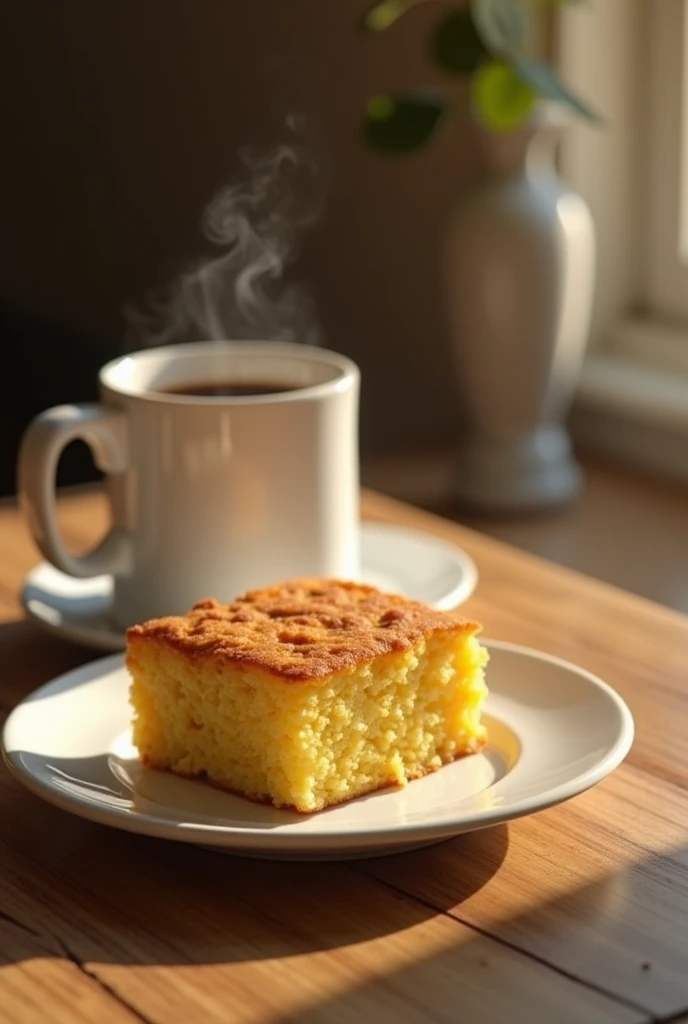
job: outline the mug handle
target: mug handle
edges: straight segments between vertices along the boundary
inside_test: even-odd
[[[83,578],[105,574],[128,575],[131,564],[131,535],[122,528],[112,527],[95,548],[84,556],[72,555],[65,546],[60,533],[56,512],[55,478],[58,462],[64,448],[73,440],[80,439],[89,445],[97,468],[108,474],[122,473],[127,467],[127,421],[124,413],[98,404],[74,404],[51,408],[38,415],[29,425],[21,441],[18,465],[18,494],[20,507],[26,519],[34,541],[45,558],[61,571],[71,576]]]

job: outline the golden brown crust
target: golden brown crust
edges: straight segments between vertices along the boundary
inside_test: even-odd
[[[381,655],[408,649],[423,636],[438,631],[451,631],[472,635],[480,630],[480,624],[459,618],[456,613],[436,611],[427,605],[393,594],[384,593],[373,587],[339,580],[306,578],[248,592],[229,604],[210,599],[199,602],[185,615],[156,619],[131,627],[127,632],[128,645],[142,639],[158,641],[191,657],[210,656],[227,663],[258,668],[285,680],[298,681],[322,679],[337,671],[365,662]]]

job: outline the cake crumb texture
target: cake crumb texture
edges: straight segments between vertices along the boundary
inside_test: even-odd
[[[228,605],[212,600],[200,602],[185,616],[167,617],[132,627],[127,633],[127,663],[132,679],[133,739],[145,764],[187,776],[201,777],[238,794],[309,813],[391,785],[399,786],[481,748],[487,736],[480,714],[487,691],[483,676],[488,653],[478,640],[479,624],[372,587],[334,580],[297,580],[247,593]]]

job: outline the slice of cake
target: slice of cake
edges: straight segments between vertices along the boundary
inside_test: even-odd
[[[402,785],[483,746],[486,736],[480,712],[487,691],[482,676],[488,654],[476,638],[480,625],[374,588],[342,581],[303,579],[247,593],[228,605],[212,600],[200,601],[187,615],[155,619],[127,630],[127,665],[132,677],[133,740],[145,765],[199,778],[252,799],[309,813],[391,785]]]

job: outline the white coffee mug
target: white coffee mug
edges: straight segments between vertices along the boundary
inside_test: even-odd
[[[357,578],[359,570],[358,368],[346,357],[320,348],[269,342],[201,342],[140,351],[109,362],[100,372],[100,404],[58,406],[37,416],[23,436],[19,458],[19,500],[39,550],[57,569],[77,578],[111,573],[114,580],[112,618],[122,627],[155,616],[185,612],[193,603],[209,596],[228,601],[242,591],[299,575]],[[75,438],[89,444],[96,464],[106,475],[112,510],[112,527],[96,549],[81,558],[68,552],[59,533],[55,506],[55,472],[61,452]],[[274,388],[272,392],[243,395],[188,394],[228,382]]]

